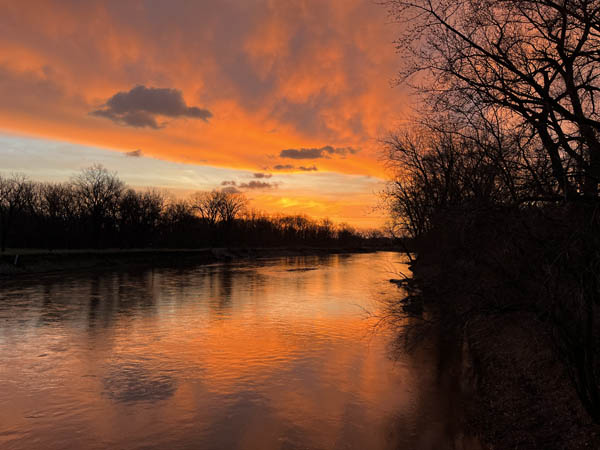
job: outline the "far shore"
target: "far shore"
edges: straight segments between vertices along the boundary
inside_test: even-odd
[[[115,269],[125,269],[135,267],[163,267],[213,263],[274,257],[301,256],[374,252],[379,251],[397,251],[397,249],[380,247],[284,247],[244,248],[233,248],[164,249],[156,248],[126,249],[58,249],[54,250],[40,249],[8,249],[0,254],[0,280],[26,274]]]

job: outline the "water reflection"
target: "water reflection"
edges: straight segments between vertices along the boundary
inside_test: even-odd
[[[445,448],[439,442],[434,446],[421,445],[430,411],[421,405],[424,392],[437,388],[422,384],[423,368],[412,357],[393,362],[388,356],[389,335],[371,333],[373,323],[365,318],[364,310],[377,310],[381,295],[398,295],[388,282],[390,265],[401,262],[400,254],[381,253],[374,255],[292,257],[253,263],[66,276],[31,277],[24,282],[3,282],[0,297],[0,448],[12,449],[149,448],[258,449],[328,449]]]
[[[167,372],[162,373],[154,370],[150,367],[146,367],[140,363],[125,362],[127,363],[116,364],[112,367],[107,369],[107,373],[103,381],[103,394],[117,402],[154,401],[163,400],[172,396],[176,389],[176,381],[174,377]]]

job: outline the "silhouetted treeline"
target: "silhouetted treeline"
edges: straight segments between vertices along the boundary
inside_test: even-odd
[[[474,346],[483,340],[482,327],[474,331],[477,323],[486,323],[490,339],[502,334],[496,324],[505,322],[507,317],[538,333],[536,339],[546,342],[570,379],[572,389],[591,420],[600,425],[600,110],[597,103],[600,86],[600,1],[555,2],[551,1],[452,2],[421,0],[412,1],[390,0],[390,9],[405,26],[398,47],[407,65],[400,80],[418,79],[417,91],[422,113],[411,129],[392,135],[385,143],[394,177],[384,195],[393,219],[394,234],[412,237],[415,251],[413,291],[404,301],[410,310],[421,311],[417,304],[438,312],[441,326],[458,328]],[[524,360],[531,342],[521,342],[524,354],[510,354],[515,372],[537,363]],[[506,448],[537,448],[541,441],[509,441]],[[565,405],[552,405],[571,415],[564,423],[573,425],[579,421]],[[497,418],[507,411],[494,410]],[[530,395],[531,404],[540,400]]]
[[[156,190],[140,192],[127,187],[116,175],[99,166],[94,166],[82,171],[66,183],[38,183],[19,175],[0,176],[0,243],[3,251],[6,247],[19,248],[69,249],[86,248],[197,248],[219,246],[277,246],[296,245],[319,246],[359,246],[368,243],[384,245],[387,241],[379,231],[361,233],[347,225],[337,225],[328,220],[315,221],[303,216],[270,216],[249,210],[244,195],[220,191],[200,192],[184,200],[177,200]]]

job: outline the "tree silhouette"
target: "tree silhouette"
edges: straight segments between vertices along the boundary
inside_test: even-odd
[[[449,1],[443,0],[392,0],[387,3],[397,19],[402,22],[404,31],[396,46],[408,63],[399,80],[417,79],[422,92],[428,93],[426,102],[432,110],[470,117],[482,113],[486,116],[497,114],[503,115],[503,126],[510,128],[525,127],[529,140],[536,140],[550,161],[553,175],[562,195],[571,201],[580,197],[597,198],[600,178],[600,117],[597,102],[600,85],[600,2],[593,0],[556,1],[552,0]]]
[[[118,212],[119,202],[124,191],[125,185],[114,173],[111,173],[101,165],[97,164],[85,169],[79,174],[73,178],[73,184],[77,198],[81,213],[90,220],[93,236],[93,241],[96,246],[101,246],[103,235],[111,232],[112,225],[116,222]]]
[[[327,220],[319,222],[304,216],[289,216],[269,215],[248,209],[248,201],[243,194],[218,190],[194,193],[189,199],[177,199],[156,190],[137,191],[128,187],[117,176],[100,165],[94,165],[81,171],[67,183],[35,183],[22,176],[0,177],[0,239],[4,249],[9,242],[12,247],[57,249],[64,248],[100,248],[104,247],[135,248],[161,247],[192,248],[223,246],[284,246],[288,245],[309,246],[361,245],[368,242],[360,232],[335,225]],[[369,243],[381,245],[387,242],[385,237],[374,237]]]
[[[553,0],[391,0],[385,3],[404,28],[396,46],[406,65],[398,80],[410,82],[419,94],[421,113],[417,129],[390,137],[385,143],[394,178],[385,195],[396,225],[418,241],[418,258],[445,272],[437,277],[442,292],[460,292],[444,311],[455,318],[461,301],[468,306],[465,315],[504,314],[507,309],[534,312],[538,321],[546,324],[557,355],[562,359],[583,405],[593,420],[600,424],[600,331],[596,325],[600,319],[600,219],[599,212],[600,152],[600,113],[597,102],[600,89],[600,0],[557,1]],[[500,301],[480,288],[496,284],[519,286],[520,295],[507,290],[507,300]],[[547,289],[549,278],[553,280],[554,290]],[[470,318],[461,317],[463,326]]]
[[[34,198],[34,192],[33,185],[24,175],[14,175],[8,179],[0,175],[0,245],[1,251],[5,250],[9,234],[16,218],[20,215],[31,209]]]

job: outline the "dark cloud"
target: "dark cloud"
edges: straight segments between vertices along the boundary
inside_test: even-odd
[[[180,90],[167,88],[156,88],[139,85],[130,90],[117,93],[107,100],[102,109],[95,110],[90,114],[110,119],[117,123],[134,127],[147,127],[155,129],[162,128],[165,124],[158,124],[156,117],[161,116],[173,118],[184,117],[200,119],[206,122],[213,115],[209,110],[187,105]]]
[[[272,174],[268,173],[255,173],[254,172],[253,177],[258,179],[271,178],[272,176]]]
[[[298,159],[313,159],[320,158],[324,157],[322,149],[314,148],[302,148],[300,149],[286,149],[281,151],[279,156],[283,158]]]
[[[221,189],[221,191],[227,193],[232,194],[236,194],[242,192],[234,186],[228,186],[226,187]]]
[[[344,157],[350,154],[354,154],[358,152],[358,150],[351,147],[333,147],[329,145],[319,148],[285,149],[281,151],[279,156],[283,158],[296,159],[310,159],[329,158],[330,155],[339,155]]]
[[[253,189],[269,189],[277,187],[277,183],[272,183],[260,181],[252,180],[252,181],[245,183],[238,184],[240,188]]]
[[[121,114],[117,114],[107,109],[105,110],[97,110],[92,112],[91,114],[96,116],[108,118],[114,122],[121,124],[139,128],[146,127],[157,129],[164,127],[164,124],[159,125],[154,117],[149,113],[142,111],[137,111]]]
[[[139,157],[143,156],[141,149],[138,149],[131,151],[123,153],[126,155],[124,156],[133,157]]]
[[[254,180],[247,182],[238,183],[232,180],[221,181],[221,186],[227,186],[221,190],[225,192],[241,192],[236,188],[245,189],[266,189],[275,188],[279,185],[276,183],[272,183]]]
[[[318,169],[315,165],[309,166],[296,166],[289,164],[285,164],[287,165],[277,165],[273,166],[274,171],[275,170],[297,170],[309,172],[310,171],[318,171]]]

